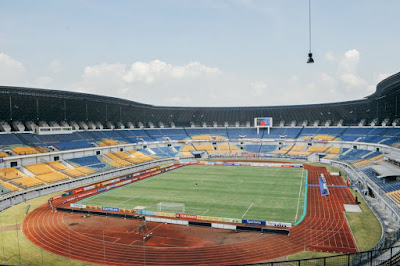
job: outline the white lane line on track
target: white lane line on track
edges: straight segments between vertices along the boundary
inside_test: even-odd
[[[252,202],[246,211],[243,215],[242,218],[244,217],[253,205],[255,203]]]

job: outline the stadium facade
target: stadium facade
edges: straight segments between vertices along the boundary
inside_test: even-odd
[[[378,84],[375,93],[360,100],[320,104],[276,106],[240,107],[178,107],[156,106],[117,98],[74,92],[2,86],[0,88],[0,120],[8,122],[18,121],[23,122],[30,121],[35,122],[44,121],[48,122],[53,121],[58,123],[71,121],[100,122],[106,127],[112,124],[117,128],[125,126],[144,127],[169,127],[173,124],[177,127],[202,126],[249,126],[255,117],[272,117],[276,125],[286,126],[329,125],[335,126],[340,125],[346,126],[363,125],[385,125],[389,126],[396,122],[400,114],[400,72],[389,77]]]

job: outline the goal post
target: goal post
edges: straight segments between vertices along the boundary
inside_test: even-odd
[[[160,202],[157,204],[157,208],[159,212],[178,213],[185,213],[185,204],[183,203],[165,202]]]

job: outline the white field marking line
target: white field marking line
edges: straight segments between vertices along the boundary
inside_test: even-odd
[[[255,203],[252,202],[251,204],[243,215],[242,218],[246,215],[249,210],[253,205]]]
[[[205,212],[204,211],[202,215],[205,215],[209,210],[208,208]]]
[[[296,214],[294,222],[298,221],[297,220],[298,213],[300,201],[301,192],[302,190],[303,179],[304,167],[302,173],[301,177],[300,188],[298,198],[298,200]]]
[[[117,206],[131,200],[136,198],[140,196],[138,195],[132,198],[129,198],[129,199],[119,203],[114,206]]]

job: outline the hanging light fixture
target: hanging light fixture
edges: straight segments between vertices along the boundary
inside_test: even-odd
[[[311,0],[309,0],[309,50],[307,63],[314,63],[314,61],[312,57],[313,56],[311,50]]]

